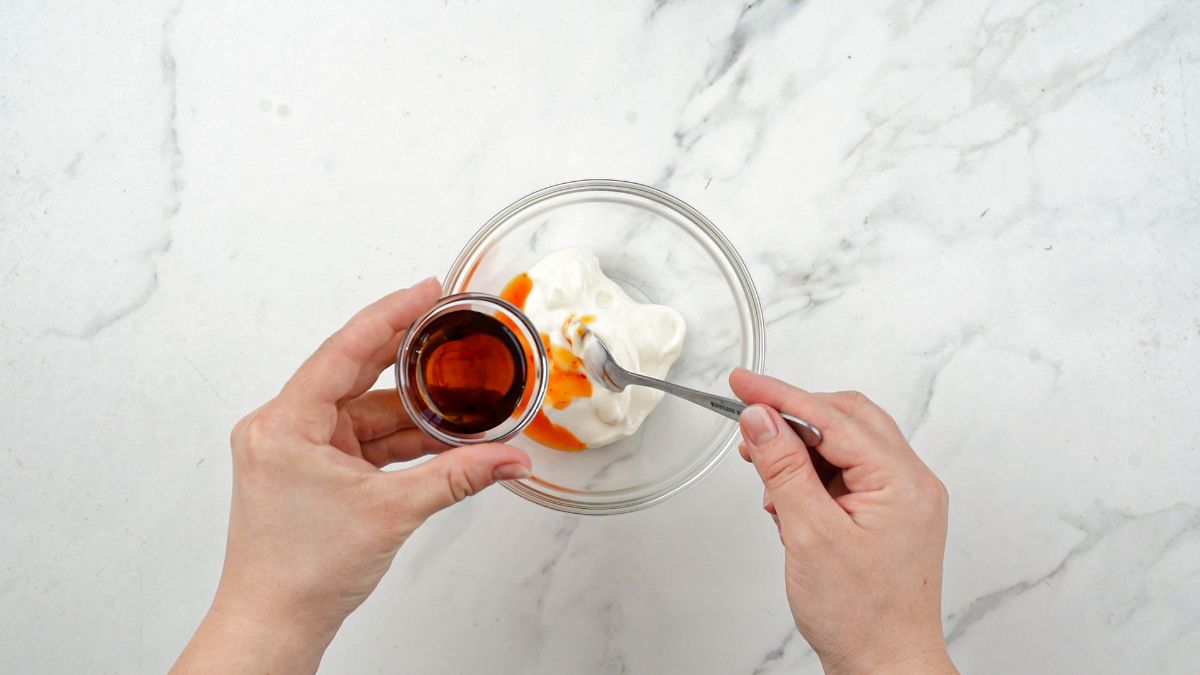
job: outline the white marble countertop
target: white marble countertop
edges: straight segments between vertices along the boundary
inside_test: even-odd
[[[1200,5],[1194,2],[772,2],[472,3],[343,3],[318,10],[304,3],[2,3],[0,20],[0,672],[162,672],[173,660],[209,603],[222,558],[230,476],[226,434],[235,419],[273,394],[295,364],[357,308],[387,291],[446,269],[467,237],[495,211],[531,190],[568,179],[611,176],[657,185],[693,204],[726,231],[753,271],[769,317],[768,370],[814,389],[860,388],[889,408],[953,494],[943,610],[952,655],[965,672],[1063,673],[1192,672],[1200,656],[1200,124]],[[540,509],[498,488],[436,517],[406,546],[378,591],[345,625],[322,666],[329,673],[817,673],[818,663],[793,627],[782,590],[780,548],[752,468],[728,459],[702,483],[659,507],[614,518],[581,518]]]

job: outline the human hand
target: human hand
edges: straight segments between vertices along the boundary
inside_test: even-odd
[[[211,610],[175,666],[175,672],[315,671],[324,650],[343,621],[373,591],[401,545],[429,516],[501,480],[529,476],[530,459],[524,452],[498,443],[447,449],[414,428],[394,390],[368,391],[383,370],[393,363],[405,328],[439,298],[440,288],[433,279],[390,295],[362,310],[308,359],[273,400],[243,418],[231,432],[234,484],[226,555],[220,583]],[[400,471],[382,472],[379,467],[441,452],[430,461]]]
[[[755,465],[765,486],[764,505],[777,524],[785,551],[785,580],[787,595],[797,627],[819,656],[826,673],[957,673],[947,654],[941,624],[942,567],[947,527],[948,495],[946,489],[910,447],[892,417],[857,391],[814,395],[776,379],[739,369],[729,376],[733,391],[750,406],[741,414],[742,457]],[[805,446],[776,411],[803,417],[821,429],[825,438],[816,451],[841,471],[824,485]]]

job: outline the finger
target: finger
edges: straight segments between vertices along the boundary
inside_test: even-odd
[[[394,365],[398,359],[400,346],[404,339],[406,331],[398,333],[369,359],[369,366],[366,370],[367,373],[375,373],[376,377],[386,369]]]
[[[907,463],[920,461],[915,452],[905,440],[903,433],[896,422],[890,415],[861,392],[855,391],[841,391],[832,393],[816,393],[815,396],[825,401],[854,421],[869,436],[873,436],[877,441],[866,446],[875,450],[881,455],[889,455]],[[895,465],[894,461],[888,460],[889,464]]]
[[[738,445],[739,454],[744,461],[748,462],[752,461],[750,457],[748,448],[744,442],[743,442]]]
[[[777,516],[777,511],[773,501],[770,496],[770,493],[764,488],[762,508],[769,514],[773,516]]]
[[[383,437],[361,443],[362,455],[365,460],[378,467],[383,467],[391,463],[411,461],[426,455],[440,453],[451,447],[427,435],[419,429],[407,428]]]
[[[347,402],[343,408],[349,415],[352,421],[356,437],[362,443],[385,437],[403,429],[412,428],[414,425],[404,408],[397,389],[381,389],[368,392]]]
[[[826,486],[828,492],[835,500],[845,495],[850,493],[850,491],[846,485],[844,475],[839,472]]]
[[[772,377],[755,373],[738,367],[729,375],[729,382],[734,394],[747,403],[759,403],[801,417],[823,431],[836,420],[845,415],[819,397],[804,390]]]
[[[404,509],[409,509],[422,519],[477,493],[499,480],[522,478],[530,475],[531,460],[525,452],[510,446],[499,444],[482,444],[453,448],[422,464],[408,469],[382,474],[390,483],[395,496],[402,500]]]
[[[817,449],[809,448],[808,453],[821,482],[828,487],[832,480],[841,473],[841,469],[826,459],[819,453]]]
[[[773,500],[772,500],[768,491],[764,488],[763,503],[763,509],[771,518],[780,533],[781,539],[782,542],[782,535],[781,524],[778,513]]]
[[[361,310],[347,324],[328,339],[302,365],[285,386],[279,397],[295,407],[302,417],[322,419],[325,407],[362,393],[376,380],[381,369],[379,362],[381,351],[395,342],[398,335],[437,300],[441,290],[435,279],[428,279],[411,288],[395,292]]]
[[[362,392],[367,390],[377,382],[381,373],[387,368],[395,365],[398,358],[398,352],[405,336],[406,331],[399,332],[384,346],[368,359],[366,367],[361,370],[358,378],[352,387],[352,391]]]
[[[890,415],[865,395],[857,391],[841,391],[832,393],[817,393],[813,395],[826,402],[837,410],[861,423],[869,429],[883,435],[903,435],[898,425]]]
[[[831,522],[841,512],[826,491],[809,456],[808,449],[792,429],[783,421],[778,412],[768,406],[755,404],[748,407],[741,413],[740,426],[752,460],[777,511],[782,514],[803,514],[806,522],[826,520]]]
[[[816,395],[777,379],[736,368],[730,375],[729,382],[735,394],[747,403],[764,405],[806,419],[823,432],[824,439],[816,449],[817,453],[831,464],[842,469],[888,461],[897,462],[899,458],[881,459],[877,450],[878,440],[868,435],[863,426]],[[830,472],[825,470],[827,478]]]

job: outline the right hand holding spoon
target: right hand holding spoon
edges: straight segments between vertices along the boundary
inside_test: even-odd
[[[765,486],[764,507],[776,522],[785,551],[785,580],[787,595],[797,627],[816,652],[827,673],[958,673],[947,654],[941,623],[942,566],[947,528],[948,495],[945,487],[915,453],[892,418],[859,392],[810,393],[773,378],[739,369],[730,374],[730,384],[735,394],[750,405],[741,415],[742,457],[755,465]],[[817,452],[842,472],[824,486],[804,445],[776,411],[803,417],[825,433]]]

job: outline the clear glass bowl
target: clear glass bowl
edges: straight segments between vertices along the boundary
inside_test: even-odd
[[[603,271],[636,299],[672,306],[684,316],[688,326],[683,351],[667,376],[672,382],[728,396],[727,376],[735,366],[761,371],[764,357],[764,327],[759,300],[748,271],[737,252],[715,226],[688,204],[659,190],[631,182],[612,180],[583,180],[548,187],[520,199],[489,220],[468,243],[451,268],[444,285],[445,293],[481,292],[498,295],[508,282],[551,252],[576,245],[597,254]],[[635,435],[614,444],[573,453],[547,448],[521,435],[509,441],[532,455],[534,475],[528,479],[502,483],[510,490],[531,501],[553,509],[582,514],[609,514],[633,511],[655,504],[694,484],[714,468],[737,439],[737,423],[688,402],[666,395]]]

